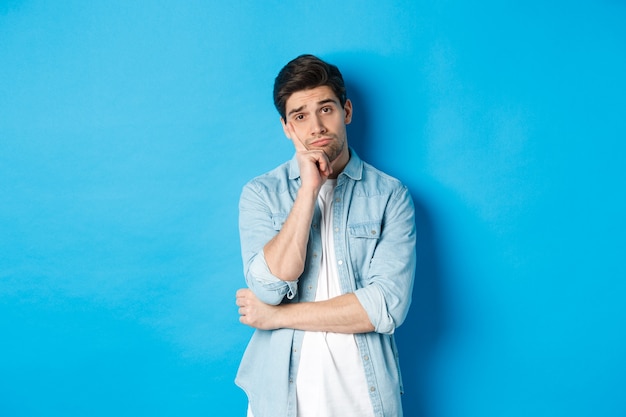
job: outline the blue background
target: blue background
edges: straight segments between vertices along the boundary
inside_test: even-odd
[[[364,159],[406,182],[418,207],[419,260],[412,311],[397,333],[406,391],[403,402],[408,417],[626,416],[626,76],[626,3],[617,0],[537,2],[390,1],[386,2],[178,1],[84,1],[2,0],[0,12],[0,416],[243,416],[247,399],[232,381],[251,330],[239,324],[233,293],[243,285],[237,226],[237,201],[244,182],[291,157],[293,149],[283,135],[271,98],[273,78],[284,63],[302,53],[315,53],[341,67],[355,106],[349,140]]]

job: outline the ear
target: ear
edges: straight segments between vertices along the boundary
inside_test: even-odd
[[[344,120],[344,124],[347,125],[351,123],[353,109],[351,100],[347,99],[345,104],[344,105],[344,109],[345,115]]]

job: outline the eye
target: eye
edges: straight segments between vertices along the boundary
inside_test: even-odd
[[[296,121],[300,121],[304,120],[304,115],[302,114],[298,114],[294,115],[293,119]]]
[[[323,113],[331,113],[333,109],[331,108],[333,107],[327,106],[326,107],[322,107],[320,111]]]

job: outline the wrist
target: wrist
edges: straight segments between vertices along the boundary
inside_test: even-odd
[[[278,304],[280,305],[275,306],[275,310],[273,315],[272,316],[272,328],[276,329],[287,328],[287,324],[284,319],[285,317],[285,312],[287,305],[283,304]]]
[[[298,197],[312,201],[316,200],[319,193],[320,188],[318,187],[308,186],[304,184],[303,183],[298,191]]]

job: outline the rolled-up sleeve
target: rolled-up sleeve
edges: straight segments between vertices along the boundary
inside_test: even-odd
[[[239,226],[245,279],[248,286],[262,302],[269,304],[276,305],[281,303],[285,296],[291,300],[297,294],[297,281],[284,281],[272,274],[266,262],[263,247],[278,233],[287,214],[279,212],[273,212],[265,201],[263,196],[267,194],[266,190],[258,184],[251,182],[244,187],[242,191],[239,206]]]
[[[366,312],[377,333],[393,334],[395,330],[405,319],[410,306],[416,263],[416,241],[415,214],[413,202],[407,188],[402,186],[390,200],[384,215],[382,232],[364,280],[365,285],[354,292]]]
[[[281,280],[271,273],[267,265],[263,251],[262,251],[252,258],[249,268],[245,274],[247,283],[249,287],[257,296],[260,300],[268,304],[276,305],[280,303],[286,295],[291,300],[297,292],[298,281],[285,281]]]

